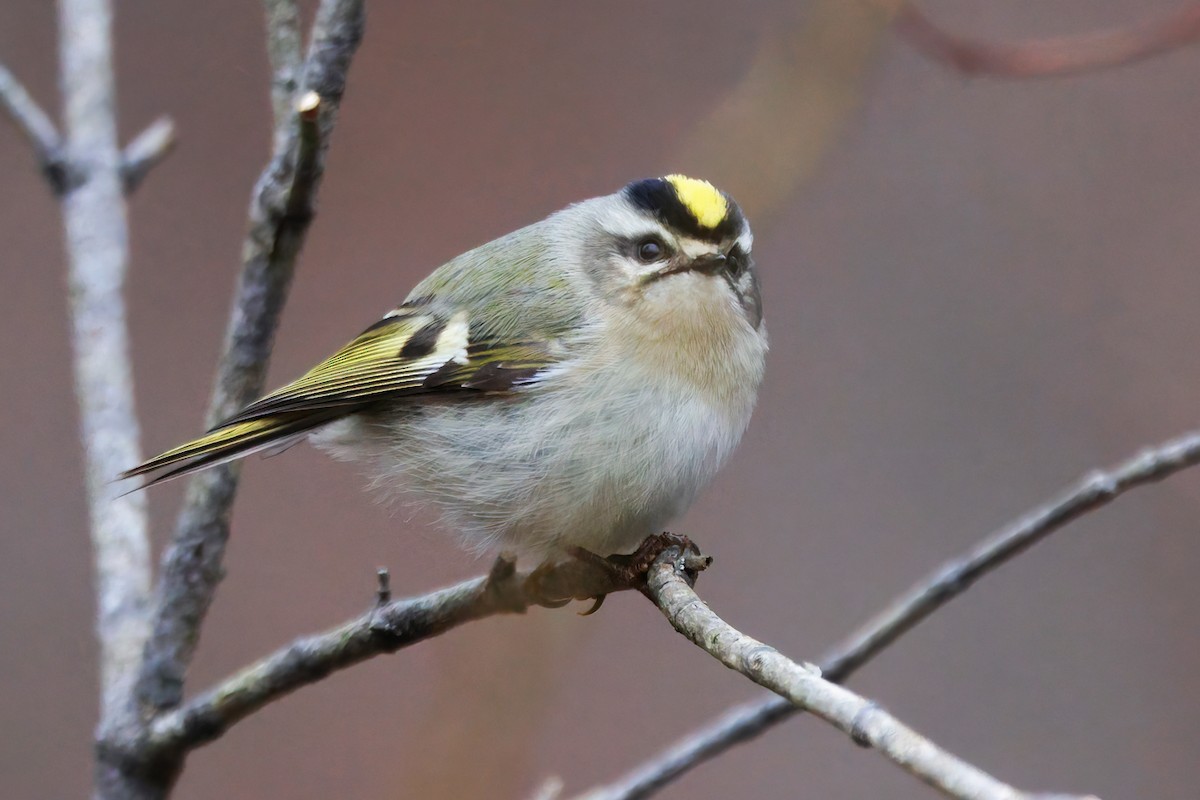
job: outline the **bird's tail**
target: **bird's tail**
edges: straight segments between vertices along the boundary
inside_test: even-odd
[[[217,426],[205,435],[167,451],[121,474],[118,479],[125,479],[158,473],[138,489],[244,457],[253,453],[268,449],[284,449],[314,429],[344,415],[344,411],[325,409],[321,411],[306,410],[279,414]]]

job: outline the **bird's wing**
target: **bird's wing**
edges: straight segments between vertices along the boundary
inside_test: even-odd
[[[535,336],[505,340],[485,335],[474,341],[468,311],[439,314],[422,309],[401,306],[301,377],[254,402],[201,437],[167,451],[122,474],[121,479],[169,470],[150,480],[150,484],[257,452],[381,401],[409,396],[502,393],[536,380],[538,373],[557,361],[548,342]]]
[[[544,343],[536,341],[472,341],[469,315],[461,311],[446,317],[424,314],[394,313],[373,325],[340,350],[296,380],[259,399],[223,423],[227,425],[295,411],[331,410],[344,406],[362,406],[381,399],[421,394],[453,392],[457,390],[504,391],[531,378],[554,361]]]

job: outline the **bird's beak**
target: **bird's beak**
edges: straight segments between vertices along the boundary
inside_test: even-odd
[[[644,282],[649,283],[672,275],[690,272],[697,272],[708,275],[715,275],[726,269],[728,259],[724,253],[714,253],[701,256],[696,258],[646,275]]]
[[[704,274],[713,275],[725,270],[727,266],[727,256],[723,253],[714,253],[698,257],[693,260],[687,268],[691,271],[700,272]]]

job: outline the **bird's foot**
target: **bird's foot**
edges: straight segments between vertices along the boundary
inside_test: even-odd
[[[598,570],[607,576],[616,587],[645,590],[648,570],[658,557],[669,548],[678,547],[682,554],[689,557],[689,564],[686,568],[694,581],[694,573],[707,567],[711,562],[711,558],[702,556],[700,550],[688,537],[667,532],[663,532],[646,538],[633,553],[600,556],[582,547],[572,547],[567,550],[576,560]],[[587,616],[598,611],[607,596],[607,592],[592,596],[593,605],[580,615]]]
[[[564,597],[556,590],[554,585],[559,572],[559,564],[552,560],[547,560],[534,569],[524,580],[524,592],[537,604],[549,608],[560,608],[568,604],[575,598],[571,596]]]
[[[541,564],[526,576],[520,586],[527,602],[551,608],[559,608],[574,600],[591,600],[593,605],[580,614],[586,616],[598,611],[609,593],[629,589],[646,592],[648,570],[662,553],[670,548],[676,548],[682,555],[681,567],[691,582],[697,574],[711,563],[711,559],[700,554],[699,548],[686,537],[664,532],[647,538],[633,553],[602,556],[581,547],[568,547],[569,560],[551,559]],[[511,562],[504,563],[511,570]]]

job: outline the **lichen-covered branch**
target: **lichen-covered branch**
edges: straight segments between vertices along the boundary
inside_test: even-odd
[[[898,35],[930,59],[962,73],[1007,78],[1035,78],[1060,76],[1121,66],[1169,52],[1200,40],[1200,5],[1193,4],[1163,18],[1146,20],[1123,28],[1097,32],[1012,43],[999,43],[955,34],[941,27],[911,3],[906,3],[895,18],[894,28]]]
[[[304,64],[299,10],[295,0],[263,0],[267,37],[267,51],[272,72],[271,93],[276,139],[274,147],[277,152],[286,146],[287,133],[290,126],[294,103],[301,78]]]
[[[147,746],[155,752],[172,753],[192,749],[221,736],[233,724],[287,694],[375,656],[393,652],[442,633],[467,622],[502,613],[521,613],[534,605],[557,606],[566,598],[585,599],[636,587],[587,562],[570,560],[529,573],[518,573],[512,560],[501,556],[488,574],[424,596],[385,602],[357,618],[325,633],[302,638],[234,675],[176,710],[163,714],[152,723]]]
[[[243,248],[243,262],[208,416],[211,425],[227,417],[261,393],[272,341],[293,275],[296,260],[313,215],[315,194],[323,172],[324,159],[344,89],[349,63],[361,39],[364,17],[362,0],[323,0],[318,9],[298,93],[290,91],[289,109],[275,136],[272,157],[253,190],[249,213],[249,228]],[[239,477],[237,466],[227,465],[201,473],[190,482],[176,531],[166,553],[158,589],[154,629],[143,664],[138,693],[142,702],[152,709],[171,709],[181,701],[184,675],[195,649],[202,623],[223,573],[222,561],[229,532],[229,516]],[[290,54],[295,46],[294,13],[279,13],[280,2],[269,2],[268,7],[268,46],[275,68],[288,73],[272,78],[277,112],[282,113],[281,97],[294,80]],[[312,124],[303,121],[294,103],[311,91],[319,98],[313,148],[305,145],[311,138],[302,132]]]
[[[1111,469],[1092,473],[1053,501],[1035,509],[996,532],[958,558],[946,563],[889,604],[885,609],[829,652],[819,663],[825,679],[840,683],[927,617],[972,586],[977,580],[1073,521],[1099,509],[1130,490],[1160,481],[1200,463],[1200,429],[1150,448]],[[633,800],[650,796],[699,765],[744,742],[748,741],[799,710],[790,701],[776,697],[735,707],[711,723],[695,731],[614,782],[586,794],[587,800]]]
[[[696,594],[683,570],[684,552],[678,548],[670,548],[657,559],[647,574],[647,593],[676,630],[720,662],[843,731],[859,745],[873,749],[949,797],[965,800],[1032,800],[1039,795],[1019,791],[939,747],[872,702],[822,677],[817,666],[797,664],[773,648],[735,629],[719,617]]]

